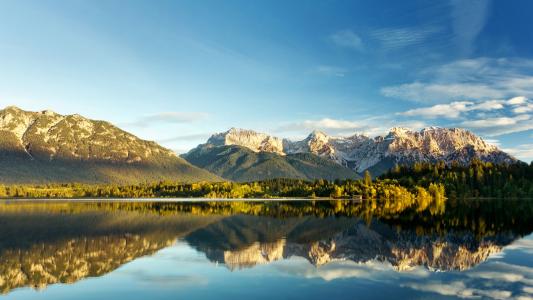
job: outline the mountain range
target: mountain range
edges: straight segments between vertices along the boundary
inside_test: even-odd
[[[253,178],[247,174],[259,174],[264,166],[264,161],[292,162],[296,157],[304,157],[305,161],[314,160],[316,169],[332,172],[331,176],[322,177],[348,178],[368,170],[374,175],[381,174],[397,164],[413,164],[417,162],[438,162],[466,164],[475,159],[496,163],[514,163],[516,159],[488,143],[468,130],[456,128],[445,128],[429,127],[416,132],[405,128],[392,128],[386,136],[370,137],[356,134],[348,137],[333,137],[319,131],[314,131],[305,139],[298,141],[288,140],[249,130],[232,128],[226,132],[215,134],[204,143],[182,156],[191,163],[227,178],[246,181]],[[337,164],[336,168],[331,168],[331,163]],[[245,155],[246,159],[238,159]]]
[[[373,175],[381,174],[397,164],[408,164],[443,161],[448,164],[455,163],[465,164],[474,159],[496,163],[514,163],[516,159],[467,130],[430,127],[417,131],[401,128],[394,128],[384,136],[371,137],[357,134],[347,137],[335,137],[316,130],[299,142],[249,130],[232,128],[227,131],[212,135],[208,140],[180,157],[173,152],[151,141],[145,141],[105,121],[92,120],[79,115],[61,115],[51,111],[31,112],[12,106],[0,111],[0,183],[39,183],[62,182],[113,183],[126,184],[165,180],[186,182],[231,180],[236,181],[249,181],[276,178],[293,178],[309,180],[359,178],[361,173],[368,169]]]

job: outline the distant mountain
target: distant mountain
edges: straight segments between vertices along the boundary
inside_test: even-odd
[[[8,107],[0,111],[0,183],[88,182],[93,183],[133,183],[162,180],[190,181],[209,180],[221,180],[217,176],[191,165],[181,158],[177,157],[172,151],[164,148],[153,142],[142,140],[104,121],[94,121],[78,115],[61,115],[51,111],[33,112],[25,111],[15,107]]]
[[[187,161],[194,165],[207,170],[229,180],[240,181],[253,181],[277,178],[290,178],[311,180],[316,179],[325,179],[332,180],[336,179],[357,178],[357,174],[351,170],[335,163],[331,161],[310,153],[299,153],[287,155],[281,155],[275,152],[261,151],[254,152],[248,148],[240,146],[224,146],[226,145],[217,146],[209,143],[199,146],[183,156]]]
[[[281,156],[287,156],[297,154],[314,154],[360,173],[369,169],[373,175],[378,175],[386,171],[396,164],[413,164],[417,162],[432,162],[443,161],[447,163],[457,162],[464,165],[475,159],[497,163],[509,163],[516,162],[516,159],[488,143],[468,130],[456,128],[445,128],[429,127],[416,132],[405,128],[393,128],[386,136],[378,136],[373,138],[358,134],[348,137],[332,137],[316,130],[303,140],[297,141],[282,139],[253,131],[233,128],[223,133],[213,135],[202,147],[208,145],[215,147],[234,145],[245,147],[256,153],[266,152],[275,153]]]

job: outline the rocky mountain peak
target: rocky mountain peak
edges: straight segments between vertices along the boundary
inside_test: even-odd
[[[406,134],[412,133],[411,129],[403,127],[394,127],[389,130],[389,134],[387,135],[399,136],[408,135]]]
[[[14,106],[10,106],[0,111],[0,132],[4,137],[3,144],[11,149],[28,155],[32,158],[39,158],[47,160],[51,160],[56,158],[82,160],[92,160],[126,162],[130,163],[150,160],[157,156],[176,156],[173,152],[158,145],[156,143],[142,140],[106,122],[90,120],[78,114],[68,115],[61,115],[49,110],[38,112],[26,111]]]
[[[280,154],[284,154],[283,149],[283,140],[263,133],[259,133],[252,130],[249,130],[237,128],[232,128],[227,131],[212,135],[207,142],[208,145],[216,146],[235,145],[246,147],[253,151],[258,152],[262,151],[267,152],[272,152]]]
[[[308,139],[320,140],[325,141],[329,140],[329,136],[323,132],[318,130],[314,130],[308,137]]]

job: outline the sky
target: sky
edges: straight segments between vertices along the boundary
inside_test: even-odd
[[[96,1],[0,0],[0,107],[15,105],[23,109],[35,111],[50,109],[62,114],[79,114],[94,119],[106,120],[144,139],[154,140],[179,153],[185,152],[207,139],[212,133],[224,131],[232,127],[245,128],[293,139],[303,138],[315,129],[340,137],[360,133],[372,136],[384,134],[392,127],[406,127],[416,130],[430,126],[467,128],[524,161],[533,161],[533,19],[529,16],[533,8],[533,1],[524,0],[506,1],[475,0],[467,1],[381,1],[377,0],[339,1],[254,1],[216,0],[172,1],[100,0]]]

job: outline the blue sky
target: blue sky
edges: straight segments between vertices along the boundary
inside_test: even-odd
[[[283,137],[301,138],[316,128],[335,135],[348,135],[356,132],[374,135],[386,132],[390,127],[401,126],[417,129],[427,126],[466,127],[527,162],[533,159],[533,39],[532,1],[519,1],[226,1],[50,1],[0,0],[0,106],[16,105],[29,110],[51,109],[64,114],[78,113],[94,119],[105,119],[143,138],[157,141],[181,153],[204,141],[210,134],[234,127],[250,128]]]

